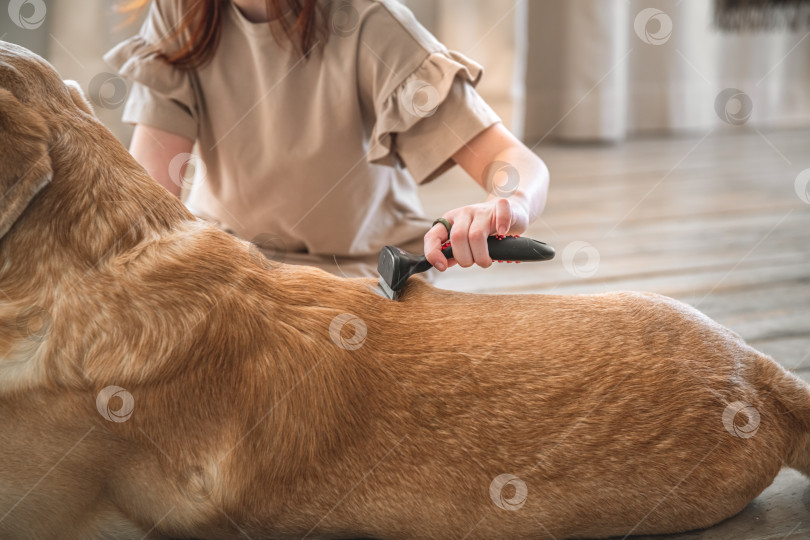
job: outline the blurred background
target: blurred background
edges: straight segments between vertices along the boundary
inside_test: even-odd
[[[486,68],[479,90],[513,132],[529,143],[561,141],[618,141],[639,136],[693,133],[712,127],[730,129],[729,119],[718,113],[718,107],[750,128],[792,128],[810,125],[810,43],[806,38],[807,26],[793,23],[804,15],[792,12],[792,20],[780,21],[778,13],[764,26],[744,21],[728,32],[714,25],[717,2],[704,0],[409,0],[404,2],[430,31],[449,47],[470,56]],[[111,71],[100,56],[118,42],[138,31],[140,20],[127,25],[110,0],[10,0],[8,17],[0,17],[0,36],[5,40],[21,44],[50,60],[64,77],[76,80],[95,101],[100,117],[126,143],[130,129],[119,122],[125,92],[104,74]],[[731,94],[721,103],[715,103],[718,93],[727,88],[739,89],[742,94]]]
[[[478,90],[502,118],[505,124],[546,162],[552,175],[547,210],[524,234],[553,244],[558,255],[553,262],[450,269],[441,275],[436,286],[475,292],[569,294],[642,289],[675,297],[703,311],[810,382],[810,23],[809,2],[790,0],[406,0],[418,19],[450,48],[462,52],[485,67]],[[119,122],[128,88],[100,58],[116,43],[139,30],[139,20],[127,26],[108,0],[9,0],[8,15],[0,14],[0,39],[22,44],[50,60],[63,76],[80,82],[102,120],[126,146],[132,129]],[[810,538],[810,491],[798,473],[784,471],[772,487],[740,515],[708,531],[682,538]],[[485,200],[485,192],[457,167],[419,189],[426,215],[434,217],[452,208]]]

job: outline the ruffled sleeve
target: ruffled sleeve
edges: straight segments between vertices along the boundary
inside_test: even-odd
[[[164,33],[163,28],[171,28],[162,9],[159,2],[153,2],[146,20],[139,34],[120,43],[104,55],[104,60],[117,70],[120,75],[133,83],[122,117],[123,122],[152,126],[177,134],[192,140],[197,139],[198,119],[198,108],[191,73],[178,69],[161,59],[150,45],[159,41]]]
[[[420,25],[408,10],[394,2],[379,2],[376,9],[363,14],[358,60],[360,95],[365,98],[373,118],[367,159],[373,163],[405,166],[418,184],[430,181],[453,165],[452,156],[477,135],[500,119],[475,90],[484,70],[480,65],[460,53],[447,49]]]
[[[369,160],[373,162],[384,162],[391,156],[396,155],[418,184],[430,181],[454,165],[450,158],[467,143],[482,131],[500,120],[498,116],[474,89],[481,77],[482,69],[477,63],[453,51],[432,54],[412,73],[402,81],[380,105],[372,132]]]

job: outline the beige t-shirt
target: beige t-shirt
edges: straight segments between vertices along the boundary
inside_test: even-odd
[[[424,217],[415,184],[429,181],[455,163],[449,158],[476,135],[500,119],[474,90],[483,69],[470,59],[443,46],[417,22],[409,10],[394,0],[331,1],[327,6],[328,39],[305,59],[292,45],[276,43],[268,23],[251,23],[231,1],[225,5],[220,42],[211,63],[191,73],[174,68],[146,49],[179,24],[182,1],[159,0],[153,4],[139,34],[119,44],[105,55],[106,60],[134,83],[123,116],[124,121],[156,127],[195,140],[202,163],[186,203],[194,214],[214,221],[241,238],[255,241],[267,254],[285,262],[315,265],[337,274],[376,276],[377,253],[385,245],[397,245],[412,252],[423,253],[423,237],[435,216]]]

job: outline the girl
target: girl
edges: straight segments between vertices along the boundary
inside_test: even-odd
[[[396,0],[154,0],[140,34],[120,43],[104,57],[134,84],[123,114],[124,121],[136,124],[130,151],[154,178],[174,194],[180,196],[180,170],[190,159],[194,143],[201,161],[186,204],[193,213],[255,243],[273,258],[290,263],[314,265],[338,274],[375,276],[378,251],[386,244],[421,253],[441,272],[453,264],[490,266],[485,238],[492,234],[521,234],[544,208],[549,174],[543,162],[512,135],[474,89],[483,69],[469,58],[445,48]],[[434,222],[423,216],[416,184],[427,182],[457,163],[489,193],[483,202],[451,209]],[[440,251],[440,245],[450,237],[455,255],[449,263]],[[124,9],[138,10],[150,0],[131,0]]]

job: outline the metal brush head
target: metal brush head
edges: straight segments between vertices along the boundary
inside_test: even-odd
[[[427,270],[431,266],[423,255],[415,255],[395,246],[385,246],[380,253],[378,261],[378,267],[380,286],[387,297],[393,300],[397,299],[401,290],[411,275]]]
[[[399,292],[392,290],[381,276],[379,279],[379,285],[382,292],[384,296],[392,300],[397,300],[399,296]]]

